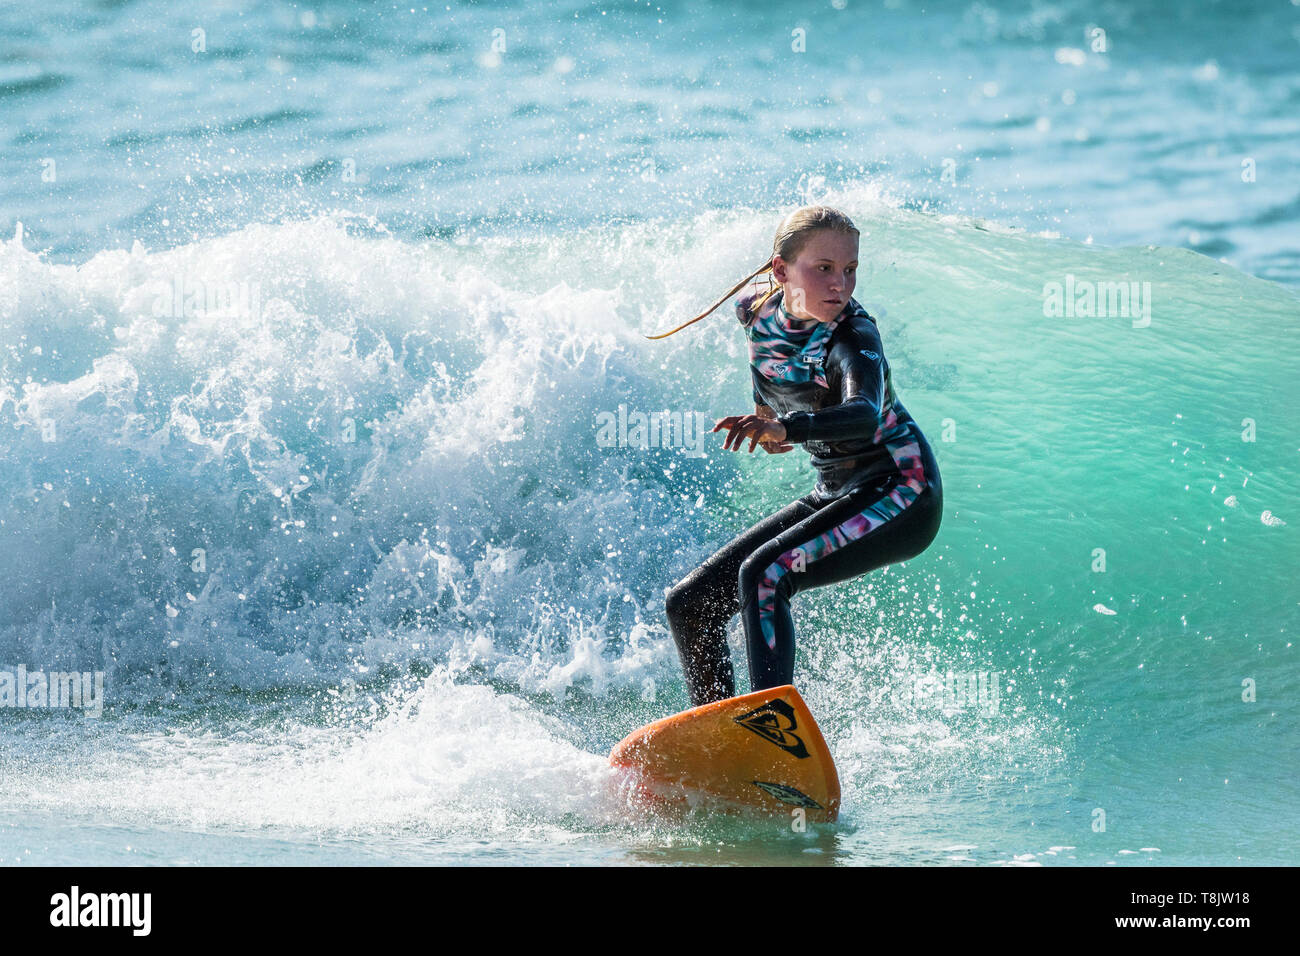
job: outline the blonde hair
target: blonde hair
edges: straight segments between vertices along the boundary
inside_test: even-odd
[[[754,279],[772,271],[774,258],[779,255],[784,261],[793,262],[804,248],[812,234],[820,229],[860,236],[859,231],[848,216],[836,209],[827,206],[815,205],[799,208],[784,218],[776,233],[772,253],[767,262],[731,288],[727,293],[706,311],[685,323],[667,332],[646,337],[652,339],[664,338],[708,316]],[[749,307],[756,314],[777,291],[778,284],[771,282],[771,287]]]

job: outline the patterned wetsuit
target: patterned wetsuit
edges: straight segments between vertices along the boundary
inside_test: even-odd
[[[853,299],[830,324],[796,320],[785,310],[779,290],[755,316],[750,309],[756,293],[737,300],[737,315],[749,338],[754,400],[775,410],[787,432],[787,441],[804,444],[819,475],[815,490],[750,528],[704,562],[668,593],[667,614],[682,659],[692,700],[696,705],[734,695],[734,679],[724,634],[727,621],[738,611],[743,614],[752,690],[793,682],[794,632],[788,601],[797,591],[845,580],[922,553],[939,531],[943,495],[936,461],[918,426],[896,398],[875,320]]]

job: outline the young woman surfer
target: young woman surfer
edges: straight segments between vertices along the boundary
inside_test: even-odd
[[[738,298],[735,310],[748,338],[755,414],[724,417],[712,429],[727,429],[724,450],[739,450],[744,442],[776,455],[803,443],[819,476],[814,491],[750,527],[670,589],[665,606],[694,706],[734,696],[734,677],[724,629],[733,614],[742,613],[752,691],[793,683],[795,633],[788,601],[799,591],[846,580],[922,553],[935,538],[941,521],[942,492],[937,464],[922,431],[896,397],[876,322],[854,298],[859,233],[847,215],[825,206],[796,209],[778,228],[771,258],[693,322],[706,317],[755,278],[769,272],[777,284],[767,291],[752,291]]]

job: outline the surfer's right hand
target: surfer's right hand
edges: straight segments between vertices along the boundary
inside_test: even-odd
[[[758,443],[768,454],[779,454],[793,450],[795,446],[781,441],[767,441]],[[759,417],[769,420],[775,421],[778,417],[772,408],[764,404],[756,403],[755,414]]]
[[[759,442],[774,443],[784,443],[786,436],[786,430],[780,422],[753,415],[727,416],[717,421],[711,431],[716,432],[721,429],[727,429],[727,436],[722,449],[738,451],[747,437],[750,443],[748,450],[751,454]]]

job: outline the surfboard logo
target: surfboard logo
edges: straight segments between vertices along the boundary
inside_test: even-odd
[[[754,780],[754,785],[787,805],[815,809],[824,809],[815,800],[793,787],[778,783]]]
[[[878,353],[868,349],[860,350],[860,354],[872,360],[876,360],[880,357]]]
[[[798,728],[793,708],[784,700],[776,699],[734,719],[738,724],[755,733],[799,759],[808,758],[809,753],[802,739],[795,732]]]

